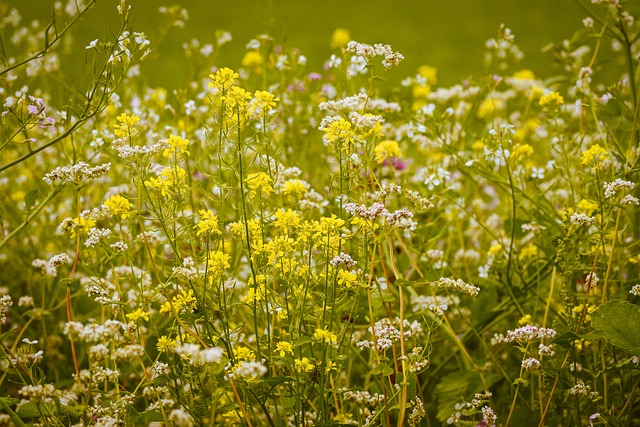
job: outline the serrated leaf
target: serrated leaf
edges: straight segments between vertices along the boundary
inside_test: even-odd
[[[286,396],[288,397],[283,397],[279,399],[280,403],[279,407],[280,406],[284,408],[293,408],[299,399],[297,397],[293,396]]]
[[[640,354],[640,307],[627,301],[619,300],[612,300],[598,307],[591,315],[591,326],[596,330],[601,331],[605,340],[615,346],[625,349],[632,353],[636,354]]]

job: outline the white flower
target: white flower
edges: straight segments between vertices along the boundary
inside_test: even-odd
[[[96,39],[92,41],[84,48],[87,49],[91,49],[96,47],[99,40],[100,39]]]

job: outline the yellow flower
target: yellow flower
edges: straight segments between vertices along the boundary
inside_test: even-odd
[[[500,253],[503,249],[503,246],[500,244],[495,244],[491,246],[488,252],[488,255],[496,255]]]
[[[114,127],[114,136],[121,138],[129,138],[135,135],[135,126],[140,120],[140,118],[134,115],[130,115],[123,113],[116,118],[117,123]]]
[[[177,165],[173,167],[168,167],[163,170],[157,178],[152,177],[147,181],[145,181],[145,185],[151,189],[154,189],[160,192],[162,196],[166,197],[170,195],[172,191],[180,187],[186,186],[186,171]]]
[[[175,340],[165,335],[162,335],[158,340],[156,347],[158,351],[158,352],[163,353],[171,352],[175,349],[177,344]]]
[[[345,270],[338,270],[337,281],[339,285],[343,285],[348,288],[357,285],[357,274],[353,272]]]
[[[281,231],[289,235],[289,231],[296,229],[299,225],[301,220],[298,214],[290,209],[286,210],[281,209],[276,212],[275,217],[274,226]]]
[[[512,155],[513,158],[517,160],[521,157],[526,157],[531,156],[534,152],[534,150],[532,146],[528,144],[521,144],[514,148]]]
[[[219,277],[224,271],[226,269],[230,267],[229,260],[230,262],[230,255],[227,254],[220,251],[212,251],[209,253],[208,266],[209,271],[214,277]]]
[[[400,149],[397,141],[391,140],[385,140],[378,143],[374,149],[375,155],[375,160],[380,164],[392,158],[398,158],[402,156],[402,153]]]
[[[477,151],[483,151],[485,146],[484,142],[481,140],[476,140],[472,145],[472,150]]]
[[[609,156],[604,148],[597,144],[595,144],[586,151],[582,153],[581,158],[581,164],[589,166],[594,169],[598,169],[602,167],[603,163],[609,160]]]
[[[237,347],[233,350],[235,358],[238,360],[242,360],[247,361],[254,360],[256,357],[255,353],[248,348],[243,346],[238,346],[240,347]]]
[[[535,79],[535,75],[532,71],[527,69],[517,71],[513,74],[513,78],[520,80],[533,80]]]
[[[541,106],[558,106],[564,104],[564,100],[562,96],[557,92],[553,91],[543,95],[540,97],[539,104]]]
[[[586,307],[586,311],[584,321],[588,323],[591,319],[591,314],[597,309],[597,305],[587,304]],[[579,304],[581,305],[574,306],[571,311],[579,316],[585,308],[584,304]]]
[[[327,361],[325,367],[325,373],[328,374],[333,370],[337,370],[337,366],[335,362],[333,361]]]
[[[210,74],[209,77],[212,81],[207,84],[211,90],[214,86],[215,87],[222,92],[227,88],[234,84],[234,80],[240,76],[232,70],[225,67],[220,69],[214,74]]]
[[[537,246],[531,244],[526,246],[520,250],[519,259],[521,261],[527,260],[527,259],[536,257],[538,252]]]
[[[280,356],[281,357],[286,357],[287,354],[294,355],[293,346],[291,343],[285,341],[281,341],[276,344],[276,348],[274,352]]]
[[[219,230],[219,224],[218,219],[214,212],[210,210],[199,210],[200,219],[194,228],[198,231],[196,234],[198,237],[204,234],[222,234]]]
[[[347,46],[347,45],[351,40],[351,36],[349,30],[342,28],[336,28],[333,33],[331,37],[331,41],[330,46],[333,49],[343,48]]]
[[[437,69],[434,67],[427,65],[423,65],[418,68],[418,74],[426,79],[428,84],[431,85],[437,83]]]
[[[266,173],[262,172],[258,172],[247,175],[246,182],[250,190],[251,190],[249,195],[252,196],[257,192],[265,195],[274,193],[274,190],[272,184],[273,180]]]
[[[249,114],[253,114],[257,109],[260,113],[261,117],[265,117],[268,112],[274,109],[279,99],[269,92],[265,91],[256,91],[254,94],[254,99],[251,105],[250,109]]]
[[[578,212],[579,211],[589,215],[593,214],[598,208],[598,205],[585,199],[582,199],[577,205]]]
[[[197,300],[196,299],[193,290],[189,289],[188,291],[182,291],[177,295],[170,301],[164,302],[161,306],[160,313],[168,313],[172,311],[172,305],[176,312],[191,310],[193,309]]]
[[[317,341],[321,341],[324,343],[329,343],[329,344],[337,342],[337,338],[336,334],[327,330],[327,326],[323,329],[318,328],[314,333],[313,338],[313,339]]]
[[[224,419],[225,425],[235,426],[240,424],[241,423],[241,419],[240,415],[237,410],[231,410],[222,414],[222,418]]]
[[[478,108],[477,112],[477,116],[482,119],[491,117],[498,111],[502,110],[505,106],[505,102],[503,99],[495,98],[487,98],[482,101]]]
[[[133,322],[137,322],[138,320],[143,319],[147,321],[149,321],[149,313],[141,309],[138,309],[126,315],[127,319]]]
[[[231,86],[227,91],[225,96],[222,98],[230,109],[234,112],[241,114],[247,111],[248,106],[248,102],[251,98],[251,94],[245,90],[239,87],[235,86]]]
[[[96,222],[93,218],[84,218],[80,217],[73,220],[72,227],[64,230],[70,232],[70,237],[74,239],[77,235],[81,235],[86,233],[95,226]]]
[[[114,215],[120,215],[122,219],[126,219],[130,217],[130,212],[132,205],[128,200],[120,195],[113,195],[106,200],[104,204]]]
[[[312,372],[315,368],[315,364],[310,361],[307,357],[303,357],[302,359],[295,359],[294,362],[296,370],[300,373],[308,372]]]
[[[171,312],[171,303],[170,301],[166,301],[161,305],[160,312],[161,313],[167,313]]]
[[[519,318],[518,324],[521,326],[523,326],[531,323],[532,319],[532,316],[529,314],[524,315],[520,320]]]
[[[284,187],[283,192],[286,196],[293,196],[298,198],[307,193],[309,185],[304,181],[297,179],[292,179],[294,180],[289,180],[284,183]]]
[[[259,51],[255,50],[248,50],[244,56],[241,63],[243,67],[254,68],[254,72],[257,74],[261,74],[261,67],[264,62],[263,58]]]
[[[414,98],[427,98],[430,93],[431,93],[431,87],[427,85],[426,86],[418,85],[414,85],[412,89],[412,94]]]
[[[166,142],[169,146],[163,150],[163,156],[167,158],[171,158],[175,157],[177,161],[180,157],[181,159],[183,154],[190,157],[190,153],[187,148],[189,141],[178,136],[171,134],[169,138]]]
[[[340,118],[330,123],[327,127],[323,129],[325,133],[328,140],[333,143],[337,142],[347,144],[354,140],[354,135],[351,129],[351,123],[343,118]]]

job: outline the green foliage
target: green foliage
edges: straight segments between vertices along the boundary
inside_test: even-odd
[[[606,341],[616,346],[628,351],[632,354],[640,354],[640,307],[627,301],[619,300],[611,300],[597,308],[591,315],[592,319],[591,324],[594,329],[601,331],[603,336]]]

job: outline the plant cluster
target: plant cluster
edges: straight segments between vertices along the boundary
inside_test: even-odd
[[[585,3],[584,28],[571,40],[550,48],[562,70],[546,81],[517,65],[523,54],[504,25],[486,44],[486,75],[447,88],[438,86],[436,69],[425,64],[395,87],[383,82],[386,70],[402,65],[403,56],[387,45],[354,42],[347,30],[337,29],[330,42],[334,52],[321,73],[308,71],[303,53],[264,34],[250,41],[240,69],[226,68],[220,52],[232,36],[221,30],[211,45],[194,40],[184,48],[199,77],[173,93],[146,85],[141,61],[153,53],[154,37],[132,30],[133,8],[123,0],[117,8],[122,24],[110,40],[96,39],[83,46],[89,81],[53,90],[65,77],[61,64],[73,44],[73,23],[92,10],[95,1],[56,3],[50,25],[22,23],[18,10],[0,5],[2,41],[0,157],[0,262],[4,276],[0,290],[0,425],[122,426],[127,425],[359,426],[640,425],[640,330],[640,249],[638,89],[639,11],[617,0]],[[189,13],[177,6],[161,8],[169,28],[185,26]]]

